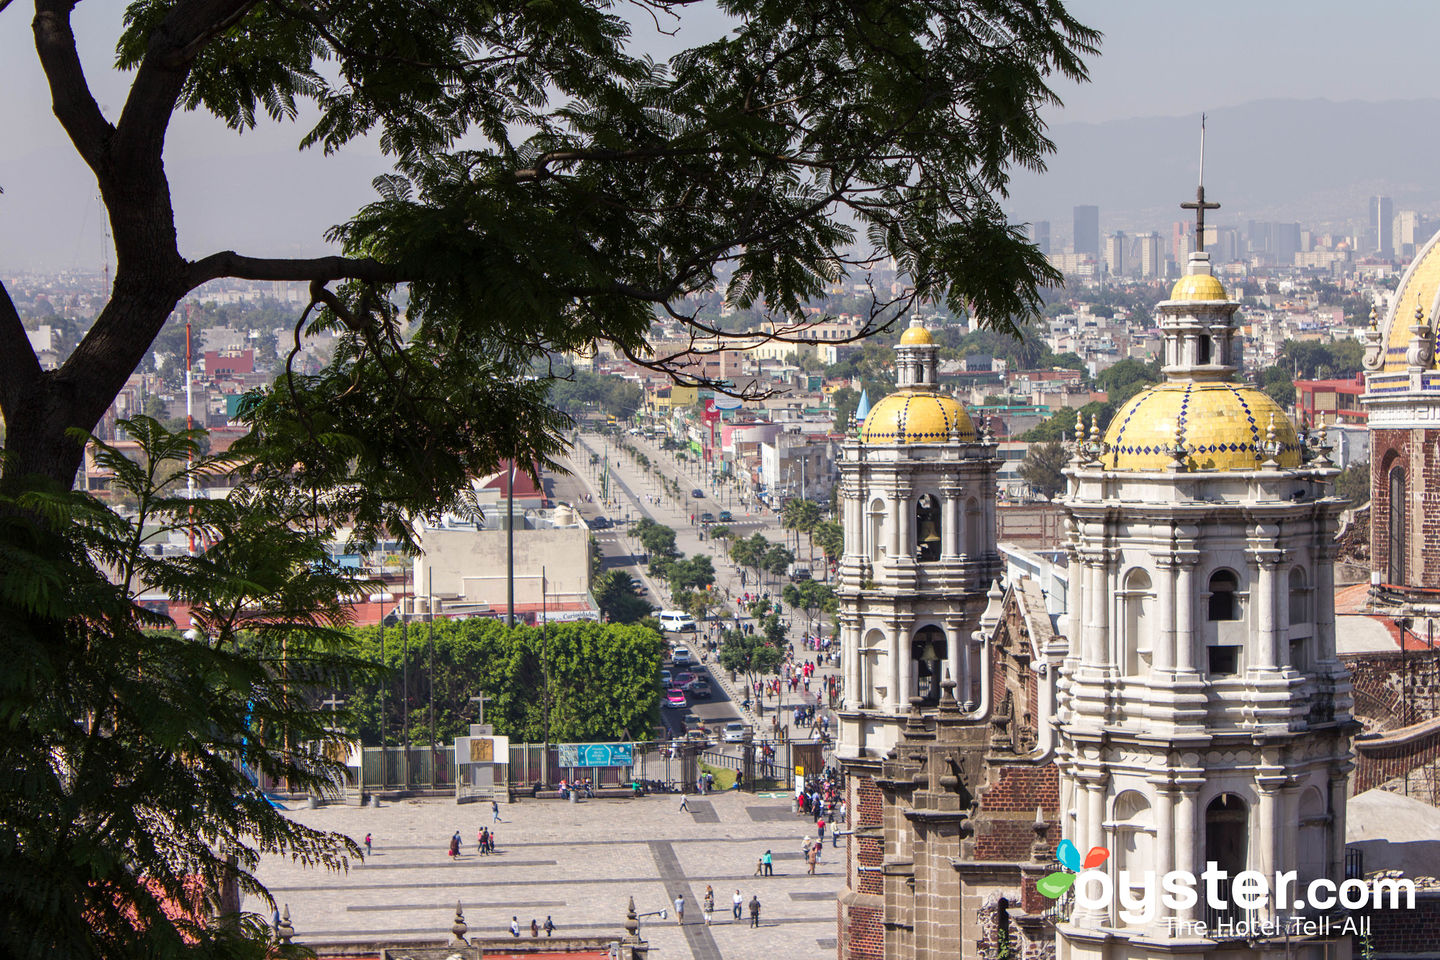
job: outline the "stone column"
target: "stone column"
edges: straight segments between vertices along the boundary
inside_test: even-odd
[[[956,683],[955,691],[963,705],[964,691],[968,689],[964,684],[967,677],[964,661],[963,649],[967,642],[967,637],[952,623],[947,623],[944,629],[947,654],[947,664],[950,676]]]
[[[1311,606],[1315,635],[1315,655],[1317,663],[1336,660],[1336,646],[1334,600],[1334,560],[1336,551],[1331,544],[1323,544],[1316,549],[1315,580]]]
[[[1192,873],[1198,879],[1202,870],[1197,868],[1196,841],[1201,832],[1197,819],[1197,786],[1186,785],[1179,788],[1177,801],[1174,808],[1174,824],[1175,861],[1173,869]],[[1197,917],[1198,904],[1178,910],[1178,919],[1194,921]],[[1202,901],[1204,895],[1203,888],[1197,888]]]
[[[1262,875],[1273,878],[1278,867],[1279,834],[1285,828],[1278,823],[1281,807],[1278,789],[1284,777],[1260,776],[1257,780],[1259,795],[1257,810],[1259,841],[1258,856],[1251,859],[1254,866]],[[1272,897],[1266,905],[1257,911],[1257,915],[1262,918],[1273,916],[1274,902]]]
[[[1175,670],[1175,633],[1176,593],[1173,561],[1167,556],[1155,557],[1156,577],[1156,628],[1152,636],[1152,672],[1163,684]]]
[[[914,558],[915,548],[913,532],[915,507],[909,489],[896,491],[898,526],[896,542],[896,557]]]
[[[1283,659],[1279,651],[1280,629],[1276,614],[1276,581],[1279,560],[1277,551],[1263,550],[1252,553],[1256,566],[1257,574],[1255,598],[1257,646],[1254,667],[1263,670],[1275,670]]]
[[[1166,785],[1155,791],[1154,822],[1156,830],[1154,846],[1156,860],[1152,865],[1157,879],[1175,869],[1175,815],[1176,793]],[[1162,900],[1157,904],[1153,926],[1167,936],[1173,934],[1173,927],[1167,927],[1163,920],[1173,915],[1173,911]]]
[[[888,506],[886,520],[886,527],[888,543],[888,554],[893,559],[903,556],[902,543],[901,516],[905,513],[905,507],[902,496],[897,492],[892,491]]]
[[[909,708],[909,700],[914,694],[915,681],[914,677],[915,669],[914,661],[911,655],[911,636],[912,624],[905,624],[899,629],[897,646],[898,654],[899,678],[897,712],[907,712]]]
[[[961,553],[960,526],[960,501],[963,491],[959,488],[947,485],[941,487],[942,507],[942,559],[952,561],[958,560]]]
[[[1332,774],[1329,783],[1329,802],[1331,819],[1329,836],[1330,844],[1328,872],[1330,878],[1338,882],[1344,878],[1346,839],[1346,798],[1348,775],[1353,766],[1348,764],[1337,774]]]
[[[1197,645],[1194,626],[1195,601],[1194,582],[1194,566],[1197,559],[1176,557],[1175,596],[1175,670],[1180,673],[1196,673]]]
[[[901,665],[899,629],[895,624],[886,625],[888,685],[885,707],[887,712],[896,713],[904,706],[901,697]]]
[[[1086,556],[1085,574],[1087,599],[1084,632],[1084,659],[1091,666],[1103,667],[1110,663],[1109,647],[1109,611],[1108,570],[1105,563],[1105,552],[1102,548],[1082,551]]]
[[[860,644],[862,639],[859,625],[850,620],[842,624],[841,635],[844,685],[843,700],[846,709],[856,710],[862,705],[860,673]]]

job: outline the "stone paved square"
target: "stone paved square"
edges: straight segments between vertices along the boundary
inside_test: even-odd
[[[514,915],[528,935],[529,919],[553,918],[558,934],[621,935],[627,898],[634,896],[639,912],[670,910],[677,891],[687,899],[684,926],[656,917],[642,919],[642,932],[659,960],[771,960],[779,950],[788,958],[832,958],[836,931],[835,897],[843,885],[843,849],[826,846],[815,875],[808,875],[798,853],[802,839],[816,832],[809,818],[792,814],[790,801],[729,793],[690,798],[691,812],[679,811],[679,796],[591,800],[579,803],[529,799],[500,807],[501,823],[493,824],[488,804],[458,805],[448,798],[387,802],[379,809],[337,805],[289,812],[295,820],[362,840],[368,830],[374,839],[373,856],[341,873],[305,868],[273,857],[263,862],[258,873],[280,904],[288,904],[298,943],[391,939],[396,942],[443,939],[460,901],[471,935],[504,936]],[[762,902],[761,929],[731,919],[731,896],[738,887],[746,901],[756,893]],[[496,830],[496,855],[477,856],[474,838],[482,825]],[[700,907],[706,884],[714,886],[716,907],[713,926],[704,926]],[[769,848],[775,859],[775,877],[755,877],[756,860]],[[447,839],[458,829],[464,842],[460,859],[450,862]],[[258,900],[250,899],[245,908],[268,913]],[[708,806],[713,815],[693,816]]]

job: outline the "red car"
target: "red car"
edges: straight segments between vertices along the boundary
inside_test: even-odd
[[[686,705],[686,694],[681,690],[677,688],[671,688],[666,693],[666,701],[669,706],[676,707],[682,707]]]

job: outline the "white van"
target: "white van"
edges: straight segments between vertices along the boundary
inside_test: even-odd
[[[697,624],[693,617],[684,611],[676,610],[662,610],[659,614],[659,621],[662,629],[668,632],[693,633],[697,631]]]

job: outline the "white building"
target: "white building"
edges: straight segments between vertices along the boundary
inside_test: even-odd
[[[1335,655],[1333,567],[1337,516],[1346,503],[1329,494],[1335,470],[1323,441],[1305,444],[1284,412],[1260,390],[1235,383],[1235,303],[1211,273],[1208,253],[1198,253],[1157,313],[1164,338],[1164,381],[1138,395],[1118,412],[1104,438],[1078,444],[1065,505],[1072,522],[1067,635],[1073,639],[1060,679],[1057,752],[1064,834],[1081,852],[1103,846],[1112,854],[1100,868],[1117,893],[1104,908],[1076,909],[1057,929],[1058,960],[1177,957],[1348,958],[1349,937],[1282,937],[1279,926],[1305,910],[1291,904],[1236,905],[1241,871],[1257,871],[1271,887],[1278,872],[1294,871],[1303,890],[1312,878],[1343,879],[1346,795],[1352,726],[1349,677]],[[1196,904],[1171,907],[1157,896],[1148,916],[1121,903],[1172,870],[1200,877],[1209,864],[1225,871],[1219,908],[1209,905],[1203,883]]]

